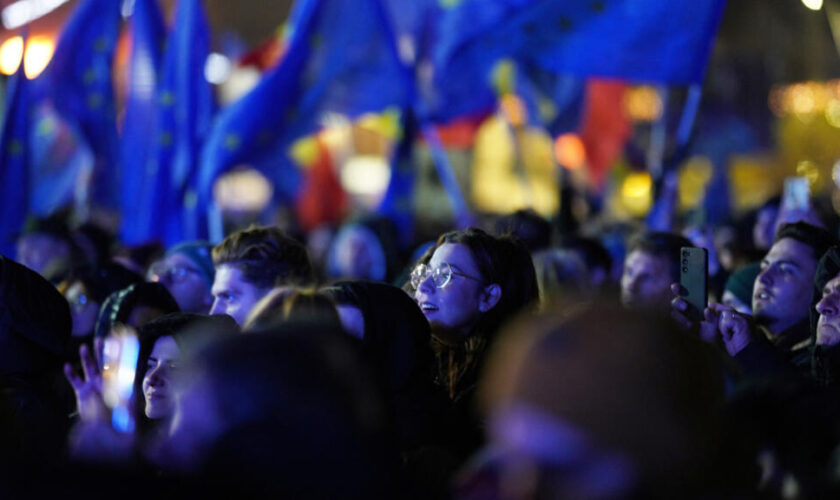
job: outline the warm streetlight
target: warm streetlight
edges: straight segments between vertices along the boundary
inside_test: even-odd
[[[23,39],[19,36],[8,38],[0,47],[0,73],[7,75],[11,75],[17,71],[23,56]]]
[[[802,3],[808,8],[812,10],[819,10],[821,9],[823,4],[823,0],[802,0]]]
[[[557,137],[554,146],[554,150],[556,159],[559,164],[571,170],[577,169],[583,166],[586,160],[586,154],[585,147],[581,139],[577,134],[567,133]]]
[[[24,58],[24,71],[27,78],[32,79],[38,76],[47,66],[53,54],[55,48],[55,44],[50,38],[38,37],[34,37],[27,42]]]

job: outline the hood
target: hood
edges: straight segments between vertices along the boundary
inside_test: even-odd
[[[72,325],[69,307],[65,299],[48,281],[32,270],[5,257],[0,256],[0,375],[27,373],[36,373],[58,365],[69,341]]]

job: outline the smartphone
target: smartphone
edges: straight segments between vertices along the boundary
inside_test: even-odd
[[[782,206],[785,210],[792,211],[797,211],[804,212],[809,210],[810,206],[810,189],[807,177],[789,177],[785,179],[782,202]]]
[[[708,293],[708,253],[705,248],[691,247],[681,247],[680,252],[680,294],[688,304],[686,314],[689,319],[696,322],[702,321],[704,315],[703,311],[707,307]]]
[[[136,369],[139,355],[139,341],[135,330],[130,327],[120,324],[115,326],[104,342],[102,375],[103,381],[103,398],[106,404],[112,411],[112,425],[115,430],[126,433],[133,432],[135,424],[132,412],[132,402]]]

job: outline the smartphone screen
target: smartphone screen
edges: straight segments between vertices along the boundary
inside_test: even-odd
[[[139,353],[139,341],[134,330],[123,325],[117,325],[105,340],[103,354],[103,398],[106,404],[112,411],[112,425],[115,430],[122,432],[132,432],[134,428],[134,419],[131,413],[135,374]]]
[[[703,318],[703,311],[707,307],[708,289],[707,283],[708,279],[708,253],[705,248],[689,247],[681,247],[680,252],[680,294],[688,304],[686,314],[691,321],[700,322]]]
[[[789,177],[785,179],[782,203],[784,209],[792,211],[805,211],[809,210],[810,204],[810,189],[807,177]]]

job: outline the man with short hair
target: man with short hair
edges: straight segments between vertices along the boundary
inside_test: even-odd
[[[680,248],[684,246],[692,246],[689,240],[681,236],[665,232],[646,232],[632,239],[629,251],[625,260],[624,269],[621,279],[621,304],[627,308],[634,309],[651,309],[666,310],[671,300],[669,288],[671,283],[679,281],[680,266],[679,257]]]
[[[212,305],[214,300],[211,290],[215,276],[214,264],[211,255],[213,247],[210,243],[204,241],[183,242],[169,249],[161,260],[152,265],[149,271],[152,280],[162,283],[172,295],[183,312],[206,314]]]
[[[777,365],[771,362],[774,357],[782,357],[796,365],[804,365],[809,359],[805,348],[812,342],[809,321],[813,282],[819,258],[838,240],[825,230],[803,222],[782,225],[770,249],[761,263],[761,269],[754,283],[752,299],[753,326],[749,316],[735,312],[733,308],[718,304],[710,304],[710,312],[701,328],[701,335],[708,340],[714,339],[720,333],[728,352],[751,372],[773,371]],[[676,311],[685,311],[685,302],[677,297],[671,304]]]
[[[212,288],[214,300],[210,313],[215,314],[223,313],[232,316],[239,325],[243,325],[251,310],[259,300],[275,288],[281,286],[300,286],[308,284],[312,281],[313,271],[308,255],[304,246],[285,234],[277,227],[253,227],[232,234],[213,249],[212,254],[216,272]]]

